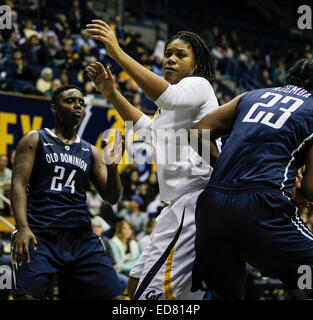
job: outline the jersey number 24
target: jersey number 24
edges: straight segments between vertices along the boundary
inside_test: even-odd
[[[54,172],[59,175],[53,177],[50,189],[56,191],[62,191],[63,187],[62,180],[63,182],[65,172],[65,168],[61,166],[55,166],[54,171]],[[76,170],[72,170],[72,171],[68,177],[64,185],[64,187],[67,187],[71,189],[71,193],[74,194],[75,192],[75,180],[73,180]]]

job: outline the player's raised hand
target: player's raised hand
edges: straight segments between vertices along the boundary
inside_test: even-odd
[[[37,246],[37,240],[35,236],[28,226],[24,228],[20,229],[19,229],[16,234],[15,236],[13,248],[12,261],[14,263],[18,263],[19,266],[21,266],[23,262],[23,255],[26,254],[27,259],[27,263],[31,262],[30,261],[29,246],[30,241],[32,241],[33,249],[36,250]]]
[[[99,62],[98,62],[90,64],[87,68],[88,75],[91,80],[92,80],[96,87],[103,95],[107,97],[114,93],[115,87],[115,82],[109,66],[105,67]]]
[[[103,140],[105,141],[107,145],[104,149],[103,154],[102,156],[105,163],[111,165],[116,165],[120,163],[124,153],[125,149],[125,137],[118,128],[115,132],[114,142],[109,143],[107,139]]]
[[[101,20],[92,20],[92,23],[86,25],[87,29],[86,29],[88,34],[92,39],[100,41],[104,44],[109,55],[112,59],[115,59],[116,57],[122,50],[119,45],[116,36],[114,32],[107,23]]]

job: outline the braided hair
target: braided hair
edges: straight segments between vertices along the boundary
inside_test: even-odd
[[[296,62],[296,64],[288,71],[286,81],[287,79],[287,84],[298,86],[303,88],[307,90],[308,91],[312,91],[313,89],[313,59],[304,58]]]
[[[206,78],[210,82],[215,81],[215,66],[213,57],[210,51],[205,43],[198,34],[192,32],[184,31],[180,31],[175,35],[169,39],[169,40],[166,44],[165,49],[173,41],[177,39],[182,40],[190,45],[193,51],[197,68],[194,73],[194,75]]]

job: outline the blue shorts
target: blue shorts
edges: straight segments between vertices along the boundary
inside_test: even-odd
[[[25,261],[25,255],[22,266],[15,265],[15,273],[16,283],[13,292],[13,296],[22,295],[28,295],[45,300],[50,289],[52,280],[56,273],[59,277],[63,297],[71,299],[89,299],[93,300],[102,299],[111,299],[123,293],[111,261],[107,255],[103,245],[101,239],[97,236],[89,229],[63,230],[50,230],[46,232],[32,230],[36,237],[38,244],[35,252],[31,242],[29,247],[30,255],[30,264]]]
[[[295,204],[287,198],[279,191],[260,188],[253,186],[231,190],[215,186],[209,186],[198,197],[196,212],[196,238],[195,242],[196,256],[193,268],[193,282],[192,291],[200,289],[210,289],[215,295],[225,299],[242,299],[245,288],[245,264],[247,263],[255,267],[265,276],[280,279],[289,289],[298,289],[298,281],[301,274],[297,274],[300,265],[310,266],[313,270],[313,235],[298,216]]]

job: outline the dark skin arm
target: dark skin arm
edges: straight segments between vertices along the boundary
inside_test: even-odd
[[[137,288],[138,282],[139,282],[139,278],[134,278],[130,276],[128,280],[128,287],[127,285],[128,296],[132,299]]]
[[[98,149],[94,146],[92,146],[93,158],[93,162],[90,175],[92,184],[93,183],[103,200],[107,201],[112,204],[115,204],[118,200],[120,196],[121,190],[121,184],[120,177],[118,171],[118,163],[119,163],[124,151],[124,138],[120,132],[121,131],[116,131],[114,142],[114,148],[111,143],[104,149],[105,157],[102,157]]]
[[[31,240],[35,251],[37,245],[37,241],[35,236],[29,227],[27,217],[27,201],[26,190],[33,168],[35,161],[37,145],[38,145],[38,132],[32,131],[25,135],[20,141],[17,146],[14,166],[12,176],[11,199],[12,209],[16,224],[17,231],[14,242],[12,259],[13,263],[17,263],[22,266],[22,256],[24,252],[27,257],[27,262],[30,263],[29,248],[29,244]]]
[[[311,207],[313,204],[313,146],[312,146],[309,151],[307,156],[305,172],[301,181],[301,187],[300,189],[296,189],[296,196],[294,200],[299,204],[303,205],[307,207]]]
[[[215,142],[218,138],[229,135],[231,133],[234,123],[236,119],[236,111],[237,105],[240,99],[244,95],[240,95],[228,103],[221,106],[217,109],[209,113],[199,122],[192,128],[198,130],[194,132],[192,130],[190,135],[193,139],[195,134],[198,139],[199,150],[196,150],[201,157],[203,154],[203,148],[208,149],[210,153],[211,166],[214,167],[215,164],[219,155],[219,152]],[[206,139],[206,135],[204,134],[203,130],[210,130],[210,140]],[[192,142],[190,146],[193,146]]]

